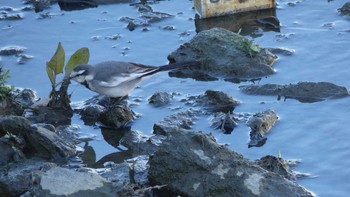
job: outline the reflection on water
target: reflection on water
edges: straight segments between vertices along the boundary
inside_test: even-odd
[[[215,27],[219,27],[227,29],[233,32],[239,32],[240,35],[250,35],[253,37],[259,37],[263,36],[263,32],[271,31],[280,32],[280,23],[276,15],[276,9],[266,9],[262,10],[246,12],[225,16],[216,17],[204,19],[200,19],[198,15],[196,15],[195,22],[196,31],[197,33],[201,31],[210,29]]]

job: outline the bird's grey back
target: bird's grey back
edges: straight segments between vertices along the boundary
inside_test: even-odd
[[[115,61],[107,61],[95,65],[95,66],[99,71],[95,73],[95,79],[102,81],[107,81],[106,76],[112,76],[121,77],[125,76],[126,77],[130,75],[130,74],[147,72],[151,71],[155,71],[159,68],[158,67],[148,66],[140,64],[131,63],[127,62]]]

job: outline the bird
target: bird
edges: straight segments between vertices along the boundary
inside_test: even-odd
[[[169,64],[161,66],[152,66],[136,63],[131,62],[115,61],[104,61],[106,62],[99,63],[95,65],[85,64],[81,64],[75,67],[70,73],[69,78],[83,85],[90,90],[103,95],[114,98],[121,98],[125,97],[135,88],[146,78],[158,72],[171,70],[183,67],[187,67],[200,64],[199,62],[195,61],[189,61]]]

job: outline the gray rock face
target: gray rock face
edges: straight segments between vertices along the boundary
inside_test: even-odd
[[[78,172],[74,170],[58,167],[49,170],[44,173],[41,177],[40,181],[40,185],[42,189],[37,189],[34,193],[38,196],[114,196],[112,190],[111,183],[100,175],[88,172]]]
[[[202,62],[202,65],[188,69],[183,69],[179,71],[171,71],[169,75],[176,77],[190,77],[199,80],[205,80],[209,79],[214,80],[218,78],[229,79],[237,78],[241,79],[254,78],[270,75],[275,73],[271,66],[277,57],[266,49],[260,47],[256,44],[240,35],[221,28],[214,28],[199,33],[190,41],[182,45],[168,56],[168,60],[171,62],[178,62],[194,60]]]
[[[272,173],[249,161],[243,158],[243,156],[231,150],[227,146],[217,144],[212,136],[201,133],[178,131],[170,132],[167,139],[150,159],[149,177],[154,185],[166,185],[166,189],[176,194],[187,196],[270,196],[283,196],[287,197],[306,196],[314,196],[310,192],[295,183],[283,178],[276,173]]]
[[[52,159],[50,158],[56,159],[65,158],[71,156],[75,154],[75,147],[71,144],[66,143],[63,139],[54,132],[42,127],[33,127],[26,133],[26,138],[32,147],[34,147],[36,156],[37,155],[39,155],[45,158]]]
[[[25,162],[11,163],[6,168],[2,168],[3,173],[0,173],[0,196],[19,196],[25,192],[31,190],[38,181],[38,175],[44,171],[56,165],[57,164],[46,162],[48,161],[43,161],[39,159],[32,159]]]
[[[348,96],[349,93],[346,87],[339,86],[328,82],[300,82],[296,84],[282,85],[275,84],[255,85],[241,86],[240,89],[244,93],[252,95],[269,95],[282,96],[286,98],[293,98],[298,100],[301,102],[313,102],[322,101],[326,99],[338,98]]]

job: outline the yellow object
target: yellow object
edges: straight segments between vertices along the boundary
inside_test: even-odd
[[[194,6],[200,17],[201,18],[206,18],[219,16],[231,14],[248,11],[259,10],[263,9],[274,8],[276,4],[274,0],[194,0]]]

